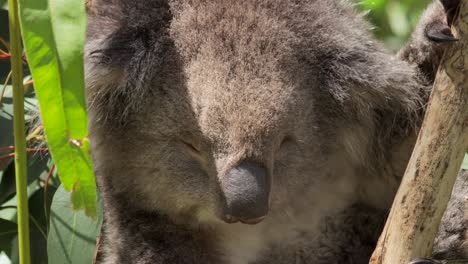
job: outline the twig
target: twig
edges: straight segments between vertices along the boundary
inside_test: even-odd
[[[21,43],[21,34],[20,29],[18,0],[8,0],[8,13],[11,47],[10,47],[12,75],[13,95],[14,142],[15,148],[15,174],[16,182],[17,212],[19,252],[19,259],[21,264],[31,264],[30,249],[29,211],[27,187],[27,158],[26,145],[24,105],[23,70],[23,63]]]
[[[15,155],[16,154],[12,153],[6,155],[0,156],[0,160],[7,160],[12,159],[16,156]]]
[[[9,49],[10,51],[10,46],[1,36],[0,38],[0,43],[2,43],[8,51]]]
[[[10,80],[12,73],[12,71],[10,71],[6,78],[3,86],[2,91],[0,95],[0,105],[2,101],[3,100],[4,94],[6,90],[7,85]]]
[[[44,209],[46,220],[46,222],[48,222],[48,218],[47,203],[47,199],[48,187],[50,179],[53,174],[55,168],[55,164],[53,164],[50,169],[44,183]]]

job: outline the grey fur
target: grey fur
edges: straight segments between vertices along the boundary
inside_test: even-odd
[[[454,187],[452,194],[452,198],[449,203],[446,211],[443,217],[441,225],[439,229],[439,235],[435,238],[434,253],[435,257],[443,259],[455,259],[468,256],[468,196],[468,171],[464,171],[460,175]]]
[[[365,263],[370,254],[413,147],[434,72],[444,46],[427,42],[417,29],[410,44],[396,56],[389,54],[369,33],[370,27],[347,0],[302,0],[288,1],[266,0],[95,0],[90,10],[86,51],[86,79],[89,103],[92,150],[99,187],[104,197],[106,222],[102,247],[105,263],[233,263]],[[220,220],[223,202],[221,186],[232,167],[243,161],[254,161],[263,166],[272,177],[269,214],[263,222],[254,226],[226,223]],[[423,19],[420,29],[444,16],[440,3],[434,3]]]

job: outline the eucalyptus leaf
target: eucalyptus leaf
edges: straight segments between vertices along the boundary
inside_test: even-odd
[[[467,170],[468,170],[468,153],[466,153],[465,156],[464,160],[462,164],[462,169]]]
[[[86,104],[84,92],[84,79],[83,56],[86,23],[85,18],[85,0],[20,0],[20,19],[26,53],[34,81],[35,90],[40,104],[42,120],[45,130],[48,146],[56,165],[61,180],[66,190],[73,190],[72,195],[73,207],[77,209],[84,209],[87,214],[94,216],[96,212],[96,192],[95,181],[89,151],[89,142],[87,138],[87,121]]]
[[[14,145],[13,128],[13,111],[12,98],[8,97],[4,97],[0,106],[0,147],[4,147]],[[4,162],[0,161],[0,168],[1,170],[5,169],[7,164],[4,164]],[[0,152],[0,155],[8,154],[5,152]],[[0,91],[3,87],[3,85],[0,85]]]
[[[5,5],[7,0],[0,0],[0,25],[0,37],[7,41],[8,41],[9,34],[8,19],[8,11],[4,9],[1,9]],[[0,84],[1,82],[0,88],[2,87],[4,82],[3,82],[11,68],[9,60],[0,60]],[[5,48],[0,42],[0,48],[4,50]]]
[[[30,215],[33,219],[34,222],[30,224],[31,230],[37,229],[46,236],[42,237],[44,244],[46,244],[45,242],[48,231],[48,227],[49,223],[48,221],[50,213],[51,206],[54,195],[57,189],[52,186],[48,186],[47,193],[46,193],[44,188],[41,188],[34,192],[29,198],[29,211]]]
[[[48,264],[47,250],[48,217],[53,196],[56,190],[53,186],[49,186],[46,197],[44,188],[40,188],[32,192],[31,193],[29,198],[30,228],[30,235],[31,257],[34,261],[34,264]],[[5,251],[9,257],[12,264],[19,264],[18,251],[18,244],[16,232],[10,239],[10,242]]]
[[[14,163],[10,162],[7,168],[3,171],[2,176],[0,180],[0,205],[12,198],[16,192],[15,178],[15,174]]]
[[[16,223],[0,218],[0,252],[4,251],[8,253],[11,251],[11,243],[13,239],[17,236],[17,227]]]
[[[42,233],[36,229],[32,229],[30,232],[31,259],[33,264],[48,264],[47,257],[47,252],[45,240]],[[10,252],[6,252],[10,259],[11,264],[21,264],[19,260],[18,253],[19,253],[18,248],[18,238],[19,237],[15,236],[11,243],[12,244]]]
[[[79,211],[73,210],[69,197],[69,193],[60,185],[54,196],[52,203],[50,217],[50,229],[48,237],[48,249],[49,263],[59,263],[64,264],[71,263],[76,264],[85,263],[87,264],[92,262],[96,246],[96,240],[99,235],[103,219],[102,214],[102,203],[98,197],[97,204],[97,218],[94,219],[85,215],[83,211]]]
[[[15,175],[15,166],[14,162],[10,162],[8,166],[1,175],[0,182],[0,205],[12,198],[16,194]],[[49,169],[47,165],[48,157],[40,153],[30,153],[28,156],[28,178],[27,176],[28,185],[31,184],[40,178],[42,174],[47,174]]]

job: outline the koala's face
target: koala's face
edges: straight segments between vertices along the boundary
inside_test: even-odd
[[[131,5],[111,10],[91,18],[89,23],[86,62],[88,94],[91,111],[91,136],[96,169],[101,188],[145,209],[171,214],[194,216],[200,221],[257,223],[270,213],[281,210],[296,196],[324,187],[319,185],[327,175],[311,175],[325,164],[332,146],[334,111],[329,109],[331,102],[330,96],[321,91],[313,54],[304,55],[304,49],[308,44],[284,21],[272,17],[264,10],[242,1],[232,5],[227,1],[214,1],[203,6],[176,3],[171,6],[137,1]],[[120,20],[124,11],[131,20]]]

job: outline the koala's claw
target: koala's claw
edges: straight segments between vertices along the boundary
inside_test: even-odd
[[[432,14],[433,20],[428,23],[425,28],[424,32],[427,39],[434,42],[438,43],[453,42],[458,40],[453,35],[451,31],[451,26],[455,18],[458,9],[460,4],[460,0],[439,0],[442,5],[443,9],[441,9],[439,5],[437,13]]]
[[[432,259],[426,258],[419,258],[414,260],[407,264],[444,264],[444,262]]]
[[[440,43],[445,42],[452,42],[457,41],[459,40],[452,35],[450,28],[447,27],[440,30],[434,29],[428,29],[426,32],[426,36],[429,40]]]

